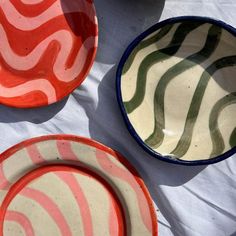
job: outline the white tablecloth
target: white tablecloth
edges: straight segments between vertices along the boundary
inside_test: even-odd
[[[156,22],[171,17],[183,15],[193,15],[208,16],[220,19],[236,27],[236,0],[230,0],[105,0],[95,0],[99,24],[99,46],[96,60],[86,81],[71,95],[60,103],[47,107],[38,109],[22,110],[0,106],[0,151],[4,151],[12,145],[29,138],[42,135],[64,133],[90,137],[107,145],[121,152],[139,171],[150,191],[157,208],[159,231],[159,236],[203,236],[236,236],[236,155],[216,165],[196,167],[184,167],[166,163],[151,157],[143,151],[130,135],[125,126],[116,100],[115,87],[115,76],[117,65],[123,52],[128,45],[136,36]]]

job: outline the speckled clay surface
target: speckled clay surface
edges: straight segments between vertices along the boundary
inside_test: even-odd
[[[108,235],[112,236],[125,235],[141,236],[146,235],[157,235],[157,220],[150,196],[143,182],[137,173],[123,157],[105,146],[88,139],[72,136],[61,135],[37,138],[21,143],[2,154],[0,165],[0,235],[7,236],[33,235],[37,236],[50,235],[56,236],[85,235]]]
[[[146,146],[163,156],[167,155],[178,159],[191,161],[211,159],[227,151],[236,146],[236,133],[235,129],[236,105],[236,36],[219,25],[196,20],[184,19],[174,23],[167,23],[140,41],[137,46],[127,53],[127,58],[122,69],[120,86],[122,99],[128,122],[136,134]]]

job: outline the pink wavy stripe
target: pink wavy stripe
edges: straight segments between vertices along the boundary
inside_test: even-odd
[[[152,232],[152,223],[150,211],[148,206],[147,201],[140,187],[135,180],[133,176],[127,171],[117,166],[111,161],[110,160],[106,153],[98,149],[97,148],[96,153],[97,160],[101,167],[108,173],[128,183],[133,189],[135,191],[138,202],[139,207],[142,219],[147,229],[151,232]]]
[[[27,153],[28,153],[30,158],[34,164],[39,164],[44,162],[45,160],[41,155],[37,148],[37,147],[34,143],[26,148]],[[0,166],[0,190],[5,190],[9,189],[9,188],[11,184],[7,179],[5,176],[3,168],[3,163],[1,163]]]
[[[91,10],[91,4],[90,4],[86,1],[78,0],[80,1],[70,1],[70,3],[61,3],[61,0],[58,0],[54,3],[45,11],[39,15],[35,17],[26,17],[17,11],[17,10],[13,4],[8,0],[3,1],[1,0],[0,2],[0,6],[2,9],[8,22],[15,27],[23,31],[28,31],[33,30],[39,27],[43,24],[56,17],[62,15],[66,13],[77,12],[81,12],[85,13],[89,17],[92,22],[94,21],[94,11]],[[62,6],[60,5],[63,5],[63,12],[62,10]]]
[[[114,200],[109,196],[110,207],[109,214],[109,230],[110,236],[118,236],[119,234],[119,226],[118,221],[117,214],[114,207],[115,204],[113,202]]]
[[[79,208],[81,214],[84,230],[85,236],[93,236],[93,226],[92,219],[90,211],[90,208],[85,195],[84,195],[83,191],[80,186],[78,182],[75,177],[71,174],[67,173],[59,172],[55,174],[61,179],[61,180],[65,182],[70,189],[73,194]]]
[[[21,56],[15,53],[12,49],[8,41],[8,38],[3,26],[0,23],[0,52],[5,62],[12,68],[16,70],[25,71],[29,70],[36,66],[41,58],[43,54],[50,44],[51,42],[55,41],[60,45],[60,49],[54,63],[53,67],[53,71],[58,80],[65,82],[71,82],[80,74],[83,69],[86,62],[86,58],[89,52],[94,46],[97,36],[95,37],[91,36],[86,39],[81,46],[77,54],[73,64],[70,68],[66,68],[66,63],[71,51],[73,48],[73,40],[72,36],[70,32],[66,30],[60,30],[50,35],[45,39],[38,44],[32,51],[25,56]],[[24,85],[26,85],[24,90],[21,85],[13,88],[21,95],[23,91],[24,92],[33,90],[38,90],[42,91],[47,95],[49,100],[55,100],[56,95],[55,90],[49,81],[41,78],[36,80],[26,82]],[[1,91],[0,93],[5,92],[4,96],[13,96],[14,94],[7,95],[7,92],[11,93],[11,90],[1,86]]]
[[[76,156],[72,149],[71,144],[70,142],[61,140],[57,140],[57,147],[62,159],[65,160],[79,161],[79,159],[77,155]]]
[[[11,184],[7,179],[5,176],[3,168],[3,164],[1,162],[0,167],[0,190],[7,190]]]
[[[72,234],[70,228],[65,219],[63,214],[61,212],[57,205],[45,194],[42,192],[41,191],[30,188],[24,188],[26,189],[21,190],[20,194],[24,196],[37,202],[40,206],[44,208],[46,212],[50,215],[58,227],[61,232],[62,236],[72,236]]]
[[[39,91],[45,94],[49,103],[53,103],[57,101],[55,90],[51,83],[48,80],[44,79],[36,79],[38,80],[33,80],[17,86],[8,88],[1,85],[0,86],[0,96],[8,98],[21,96],[34,91]]]
[[[40,164],[44,162],[45,160],[38,150],[37,146],[34,144],[31,145],[27,147],[26,148],[27,152],[29,155],[29,156],[33,163],[37,165],[38,164]]]
[[[10,221],[17,222],[24,230],[26,235],[29,236],[33,236],[35,235],[34,232],[32,225],[28,218],[23,214],[15,211],[7,211],[5,217],[5,221]]]

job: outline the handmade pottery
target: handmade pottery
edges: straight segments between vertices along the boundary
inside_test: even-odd
[[[0,65],[0,103],[11,106],[18,107],[36,107],[51,104],[60,100],[69,94],[80,85],[87,75],[91,67],[95,57],[98,39],[97,38],[98,31],[96,14],[92,0],[44,0],[26,0],[22,1],[2,0],[0,2]]]
[[[66,236],[75,235],[109,235],[113,236],[128,235],[138,236],[149,235],[157,236],[157,221],[151,198],[141,178],[132,166],[118,153],[90,139],[66,135],[58,135],[31,139],[15,146],[1,155],[0,162],[0,235],[12,235],[16,236],[23,235],[62,235]]]
[[[131,133],[142,147],[153,156],[171,162],[189,165],[214,163],[228,157],[236,152],[236,131],[235,127],[236,107],[236,30],[223,22],[203,17],[179,17],[164,21],[153,26],[133,41],[124,54],[119,65],[117,73],[117,88],[118,100],[125,121]]]

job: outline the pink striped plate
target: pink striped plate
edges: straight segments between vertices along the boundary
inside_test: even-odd
[[[98,37],[98,30],[96,13],[94,7],[93,0],[0,0],[0,67],[0,103],[15,107],[35,107],[48,105],[56,102],[68,95],[81,84],[86,77],[93,63],[97,49]]]
[[[105,235],[117,236],[127,235],[136,236],[153,235],[157,236],[157,221],[151,198],[141,178],[133,167],[121,155],[107,147],[90,139],[68,135],[55,135],[36,138],[25,141],[11,148],[2,154],[0,158],[0,235],[11,235],[18,236],[22,235],[33,236],[46,235],[61,236],[83,235],[88,236],[97,235],[107,236]]]

